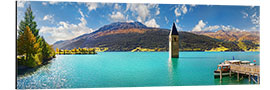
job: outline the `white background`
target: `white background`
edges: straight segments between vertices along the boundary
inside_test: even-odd
[[[178,89],[187,90],[199,90],[197,89],[204,90],[204,89],[211,90],[233,90],[237,89],[244,90],[249,90],[266,89],[270,87],[269,81],[270,75],[269,76],[270,68],[270,60],[269,45],[270,37],[269,33],[270,29],[268,26],[270,26],[269,22],[270,10],[270,5],[269,0],[144,0],[146,1],[139,0],[135,1],[117,0],[91,0],[91,2],[111,2],[134,3],[148,3],[171,4],[192,4],[209,5],[207,4],[216,5],[251,5],[260,6],[260,34],[260,38],[261,51],[260,49],[261,84],[259,85],[226,85],[196,86],[176,86],[172,87],[167,86],[157,87],[137,87],[115,88],[94,88],[97,89],[123,89],[121,90],[130,89],[136,90],[139,89],[156,89],[160,90],[167,89],[180,90]],[[0,5],[0,16],[0,44],[0,81],[0,86],[1,90],[6,90],[15,89],[15,82],[16,84],[15,75],[15,47],[16,49],[15,42],[15,38],[16,34],[15,29],[16,29],[15,22],[15,0],[1,0]],[[67,1],[83,2],[89,2],[89,0],[69,0]],[[90,88],[85,88],[82,90],[89,89]],[[57,0],[60,1],[65,1],[67,0]]]

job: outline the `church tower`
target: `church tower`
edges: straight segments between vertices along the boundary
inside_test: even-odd
[[[174,58],[178,58],[179,56],[179,36],[177,35],[179,35],[175,25],[175,23],[173,23],[172,30],[170,31],[169,38],[169,57]]]

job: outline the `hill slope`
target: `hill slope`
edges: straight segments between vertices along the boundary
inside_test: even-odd
[[[191,33],[193,33],[201,35],[204,35],[214,38],[226,41],[250,41],[254,43],[259,44],[260,40],[258,39],[260,39],[260,35],[258,31],[251,31],[253,32],[245,31],[238,31],[232,30],[230,31],[220,30],[216,32],[198,31],[200,32],[196,31]]]
[[[216,32],[199,31],[193,32],[191,32],[199,35],[204,35],[214,38],[222,40],[226,42],[231,42],[238,43],[236,44],[240,47],[239,48],[245,51],[255,51],[253,50],[257,51],[259,50],[260,40],[260,35],[259,31],[240,31],[232,30],[228,31],[220,30]]]
[[[168,49],[168,39],[169,31],[168,29],[152,28],[147,27],[144,25],[138,22],[131,23],[121,22],[116,22],[118,23],[113,23],[109,25],[104,25],[106,26],[102,27],[94,32],[89,34],[85,34],[71,40],[67,40],[54,43],[54,48],[67,49],[90,47],[108,48],[107,52],[108,51],[131,51],[138,48],[156,49],[154,50],[160,49],[157,51],[167,51]],[[180,49],[184,51],[194,50],[201,51],[209,50],[213,48],[216,48],[222,46],[226,47],[230,51],[241,51],[240,47],[238,47],[237,43],[231,42],[226,42],[203,35],[199,35],[188,32],[179,32],[180,44]]]

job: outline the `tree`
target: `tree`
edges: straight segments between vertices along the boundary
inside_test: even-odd
[[[59,48],[56,48],[56,52],[59,52]]]
[[[30,4],[29,7],[28,6],[26,13],[25,11],[25,15],[24,20],[21,21],[19,25],[19,32],[18,30],[19,35],[23,35],[20,33],[23,33],[26,28],[27,25],[30,29],[32,33],[37,39],[36,39],[37,41],[39,37],[38,32],[39,34],[39,29],[36,29],[37,25],[35,21],[34,22],[35,15],[34,17]]]
[[[29,27],[27,25],[25,30],[23,30],[23,31],[18,38],[18,45],[17,43],[18,47],[17,45],[18,53],[20,55],[25,55],[26,57],[26,61],[30,59],[32,56],[36,56],[35,55],[39,50],[39,42],[37,42],[36,38],[32,33]]]
[[[20,55],[24,55],[26,56],[23,60],[24,65],[32,67],[34,67],[41,64],[43,60],[44,59],[48,59],[52,57],[55,57],[55,54],[53,49],[52,46],[47,43],[43,37],[41,38],[40,39],[39,33],[39,29],[37,29],[37,25],[35,21],[34,22],[35,15],[34,17],[32,10],[30,5],[26,10],[24,18],[20,23],[19,25],[18,36],[17,43],[18,41],[17,48],[17,54]]]
[[[51,57],[50,53],[51,54],[52,53],[51,50],[50,46],[45,40],[42,36],[39,41],[40,43],[40,47],[42,50],[41,51],[43,59],[47,59]]]
[[[48,43],[48,46],[50,50],[50,58],[55,58],[56,57],[55,54],[56,54],[54,50],[53,45],[49,45]]]
[[[75,48],[71,50],[73,51],[71,52],[76,52],[76,48]]]

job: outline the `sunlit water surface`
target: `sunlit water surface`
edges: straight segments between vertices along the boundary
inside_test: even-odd
[[[50,64],[43,66],[34,72],[23,75],[17,76],[17,88],[21,89],[38,88],[82,88],[105,87],[133,87],[156,86],[179,86],[202,85],[218,85],[223,84],[227,85],[232,84],[253,84],[252,82],[250,83],[246,79],[239,81],[236,80],[235,77],[231,78],[225,77],[221,83],[219,79],[214,79],[213,72],[219,63],[225,60],[229,60],[233,58],[243,60],[247,60],[253,62],[253,60],[256,60],[256,64],[259,65],[259,52],[180,52],[180,57],[171,59],[168,58],[168,52],[100,52],[95,55],[59,55],[54,58]]]

